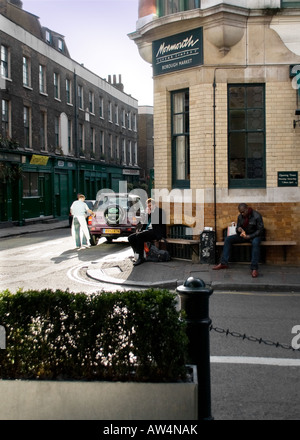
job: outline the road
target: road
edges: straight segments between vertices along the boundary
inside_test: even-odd
[[[230,292],[215,292],[210,299],[210,315],[214,327],[218,329],[230,330],[234,336],[212,330],[210,334],[211,342],[211,356],[212,414],[216,420],[254,420],[258,419],[277,420],[300,420],[300,387],[299,383],[300,361],[300,353],[270,345],[268,341],[290,345],[293,337],[292,328],[296,325],[300,325],[300,294],[251,292],[246,293]],[[109,244],[104,241],[99,245],[85,250],[75,251],[73,240],[68,229],[61,229],[52,231],[2,239],[0,243],[0,290],[8,289],[12,292],[22,289],[36,289],[49,288],[91,293],[103,290],[120,290],[119,286],[114,287],[101,284],[85,276],[85,268],[110,254],[123,251],[129,245],[125,242]],[[250,340],[262,338],[261,344]]]
[[[8,289],[12,292],[16,292],[19,289],[67,289],[75,293],[84,292],[90,294],[106,288],[107,286],[94,281],[85,276],[85,267],[112,253],[122,251],[129,244],[124,241],[120,241],[110,244],[103,239],[100,245],[79,251],[75,250],[74,242],[69,229],[58,229],[47,232],[23,235],[0,240],[0,289]]]

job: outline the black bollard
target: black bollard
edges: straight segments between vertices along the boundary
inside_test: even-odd
[[[211,413],[211,389],[210,366],[210,332],[209,328],[211,324],[211,320],[209,317],[209,297],[213,294],[213,289],[206,287],[204,281],[191,277],[182,285],[177,288],[181,301],[181,309],[185,311],[186,315],[187,330],[187,334],[189,341],[189,361],[193,364],[197,366],[198,378],[198,420],[213,420]]]

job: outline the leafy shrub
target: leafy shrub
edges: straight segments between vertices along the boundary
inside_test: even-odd
[[[44,290],[20,292],[12,294],[8,291],[0,292],[0,324],[6,328],[6,350],[0,350],[0,379],[85,380],[152,381],[173,381],[184,379],[187,341],[184,324],[176,310],[176,296],[168,291],[156,290],[93,294],[89,296],[83,293],[79,294],[61,291]]]

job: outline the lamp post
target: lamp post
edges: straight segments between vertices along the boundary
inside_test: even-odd
[[[186,315],[187,330],[187,334],[189,341],[189,361],[197,366],[198,378],[198,420],[213,420],[211,413],[211,389],[210,366],[210,340],[209,336],[211,321],[209,317],[209,299],[213,292],[213,289],[206,287],[204,281],[194,277],[190,277],[185,281],[184,285],[178,287],[177,290],[181,300],[181,309],[185,311]]]

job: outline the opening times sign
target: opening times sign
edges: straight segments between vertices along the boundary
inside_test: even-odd
[[[278,187],[298,187],[298,172],[286,171],[281,171],[283,172],[278,172]]]
[[[196,66],[203,65],[203,28],[196,29],[159,40],[153,42],[152,48],[153,50],[153,72],[154,76],[173,72]]]

